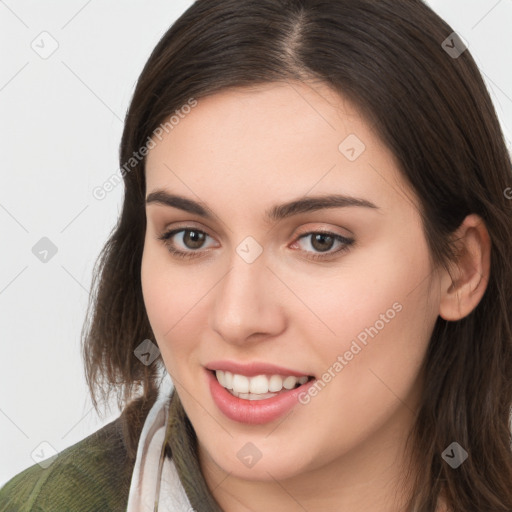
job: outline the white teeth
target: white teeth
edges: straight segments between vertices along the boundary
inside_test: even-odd
[[[231,372],[225,371],[227,372],[224,372],[225,385],[226,389],[233,389],[233,375]]]
[[[225,375],[224,371],[220,370],[217,370],[216,373],[217,380],[218,380],[220,384],[224,387],[226,387],[225,376]]]
[[[233,391],[240,393],[248,393],[249,391],[249,378],[245,376],[238,374],[234,374],[233,377]]]
[[[268,393],[269,389],[269,383],[267,377],[263,375],[259,375],[250,379],[249,388],[250,393],[261,394]]]
[[[273,392],[277,392],[281,390],[283,386],[283,381],[280,375],[274,375],[270,377],[269,382],[269,391]]]
[[[248,400],[263,400],[277,395],[275,393],[255,394],[251,393],[240,393],[234,395],[240,398]]]
[[[290,390],[295,388],[297,384],[302,385],[309,381],[307,376],[298,377],[292,376],[283,377],[279,375],[273,375],[269,377],[265,375],[261,375],[250,377],[238,374],[234,374],[228,371],[216,370],[215,374],[219,383],[225,388],[231,391],[233,395],[250,400],[256,400],[275,396],[275,393],[279,392],[283,389]]]
[[[283,382],[283,387],[289,390],[294,388],[297,382],[297,378],[292,376],[289,376],[285,378]]]

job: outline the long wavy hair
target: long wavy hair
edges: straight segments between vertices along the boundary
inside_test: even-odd
[[[146,225],[145,204],[145,158],[136,158],[162,123],[169,123],[187,104],[226,89],[279,81],[308,80],[324,82],[353,102],[395,155],[402,175],[420,199],[423,228],[433,263],[447,268],[456,254],[450,237],[468,213],[477,213],[485,222],[492,242],[490,279],[484,296],[472,313],[454,323],[438,316],[424,362],[425,382],[415,423],[407,441],[412,445],[412,461],[419,470],[407,511],[434,512],[442,494],[453,511],[512,511],[512,461],[510,420],[512,401],[512,163],[495,110],[474,58],[456,41],[453,29],[421,0],[196,0],[160,39],[140,75],[126,117],[119,154],[125,188],[122,212],[97,261],[82,339],[87,382],[97,411],[97,398],[107,399],[115,391],[119,406],[127,405],[136,395],[154,396],[164,364],[160,360],[145,366],[133,353],[144,339],[155,340],[145,309],[140,276]],[[214,510],[216,505],[203,481],[197,461],[195,433],[177,397],[171,409],[174,434],[171,451],[192,503],[202,503],[201,510]],[[467,460],[455,471],[440,455],[455,440],[470,454]]]

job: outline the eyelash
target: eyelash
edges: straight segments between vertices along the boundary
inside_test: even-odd
[[[181,232],[195,232],[209,236],[207,233],[195,228],[186,228],[173,229],[156,236],[158,240],[162,241],[170,253],[175,257],[183,259],[193,259],[201,256],[201,251],[199,250],[182,251],[177,249],[170,244],[169,241],[173,236]],[[340,255],[348,251],[350,247],[354,244],[354,240],[342,236],[328,231],[311,231],[300,235],[294,243],[303,238],[313,235],[320,234],[329,236],[333,238],[344,245],[341,248],[333,252],[318,253],[308,256],[309,259],[316,260],[325,260],[332,259],[334,255]],[[310,255],[311,251],[303,251]]]

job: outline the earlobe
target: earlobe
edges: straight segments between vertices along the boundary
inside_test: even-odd
[[[491,243],[489,235],[483,219],[474,213],[466,217],[461,225],[454,234],[455,244],[458,249],[457,254],[457,261],[453,262],[450,273],[445,270],[441,278],[441,294],[439,310],[439,315],[447,321],[457,321],[470,314],[477,306],[484,294],[489,280]]]

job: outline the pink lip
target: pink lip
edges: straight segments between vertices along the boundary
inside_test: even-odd
[[[235,397],[222,386],[220,384],[212,371],[206,370],[209,387],[213,400],[221,412],[228,418],[236,422],[255,425],[268,423],[277,419],[282,416],[299,403],[298,396],[303,393],[317,380],[311,380],[295,389],[281,392],[275,397],[262,400],[248,400]],[[272,367],[272,371],[268,372],[272,374],[282,374],[281,371],[275,371],[278,367]],[[265,374],[266,372],[257,370],[253,375]],[[295,375],[287,370],[285,370],[284,375]],[[249,375],[238,370],[237,373]],[[301,376],[304,374],[295,374]]]
[[[260,375],[273,375],[294,376],[298,377],[305,376],[309,376],[309,375],[290,369],[266,363],[261,363],[255,362],[242,364],[231,361],[214,361],[207,364],[206,368],[213,371],[218,370],[226,371],[250,377]]]

